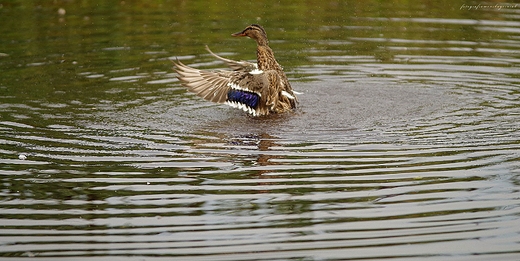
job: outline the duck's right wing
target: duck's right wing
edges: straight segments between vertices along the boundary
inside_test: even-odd
[[[235,71],[246,72],[250,72],[256,70],[258,70],[258,65],[255,63],[253,63],[245,61],[237,61],[225,58],[218,55],[214,53],[210,50],[208,46],[205,46],[206,49],[211,55],[227,64],[231,69]]]

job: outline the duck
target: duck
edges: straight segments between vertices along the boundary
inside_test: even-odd
[[[231,35],[235,37],[248,37],[256,41],[257,45],[256,53],[257,57],[256,63],[245,61],[236,61],[222,57],[214,53],[206,45],[206,50],[214,57],[227,65],[232,70],[218,70],[214,71],[202,70],[188,66],[178,60],[174,61],[174,69],[181,84],[196,95],[212,102],[226,104],[244,111],[253,116],[262,116],[287,112],[295,109],[298,102],[295,92],[292,88],[282,67],[275,58],[273,50],[269,46],[266,30],[258,24],[251,24],[241,31]]]

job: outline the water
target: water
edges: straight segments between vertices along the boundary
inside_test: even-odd
[[[415,260],[517,260],[520,253],[519,115],[520,9],[509,5],[467,10],[479,2],[445,3],[441,1],[389,4],[363,2],[291,3],[286,5],[211,3],[207,6],[173,1],[126,3],[49,2],[14,1],[0,5],[1,20],[0,133],[0,257],[16,259],[35,257],[57,260]],[[185,63],[203,68],[223,67],[204,52],[205,43],[221,55],[235,59],[254,59],[254,41],[228,37],[252,21],[265,25],[271,40],[271,45],[297,91],[301,92],[299,108],[292,113],[252,119],[239,110],[208,103],[186,92],[175,78],[169,59],[177,57]],[[228,17],[242,8],[261,11]]]

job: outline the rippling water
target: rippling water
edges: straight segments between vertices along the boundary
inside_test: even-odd
[[[168,30],[187,38],[178,50],[156,43],[165,35],[151,31],[140,47],[130,39],[123,45],[104,40],[109,30],[80,41],[93,42],[81,55],[67,49],[62,57],[56,53],[19,54],[26,43],[19,38],[1,42],[6,52],[0,63],[6,74],[0,83],[0,181],[0,258],[46,257],[50,259],[166,260],[517,260],[520,255],[520,104],[518,68],[520,60],[520,8],[465,10],[467,17],[428,17],[396,4],[394,17],[378,17],[372,13],[355,16],[349,24],[327,23],[288,28],[283,32],[306,31],[307,39],[294,38],[295,45],[278,39],[282,31],[271,30],[272,45],[282,64],[288,64],[287,73],[300,95],[300,106],[294,113],[256,118],[224,106],[208,103],[186,92],[176,80],[168,60],[174,57],[201,68],[219,67],[203,54],[204,36],[191,38],[174,21]],[[252,58],[252,42],[232,39],[219,46],[219,40],[242,28],[231,21],[225,29],[209,32],[222,56]],[[98,30],[96,17],[108,15],[98,11],[84,16],[85,30]],[[28,8],[36,13],[57,10],[57,6]],[[53,45],[53,31],[45,31],[46,38],[39,43]],[[75,17],[55,15],[58,27]],[[6,4],[0,11],[13,15],[16,8]],[[146,20],[160,21],[163,17],[153,11]],[[468,37],[461,39],[459,33],[452,37],[443,32],[461,32]],[[341,18],[343,9],[339,8],[333,15]],[[268,22],[266,28],[278,28]],[[263,20],[275,19],[264,14]]]

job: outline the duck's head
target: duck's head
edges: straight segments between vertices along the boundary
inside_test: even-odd
[[[232,36],[240,37],[245,36],[246,36],[257,41],[258,45],[266,45],[268,44],[267,35],[263,27],[257,24],[252,24],[248,26],[243,30],[243,31],[232,34]]]

